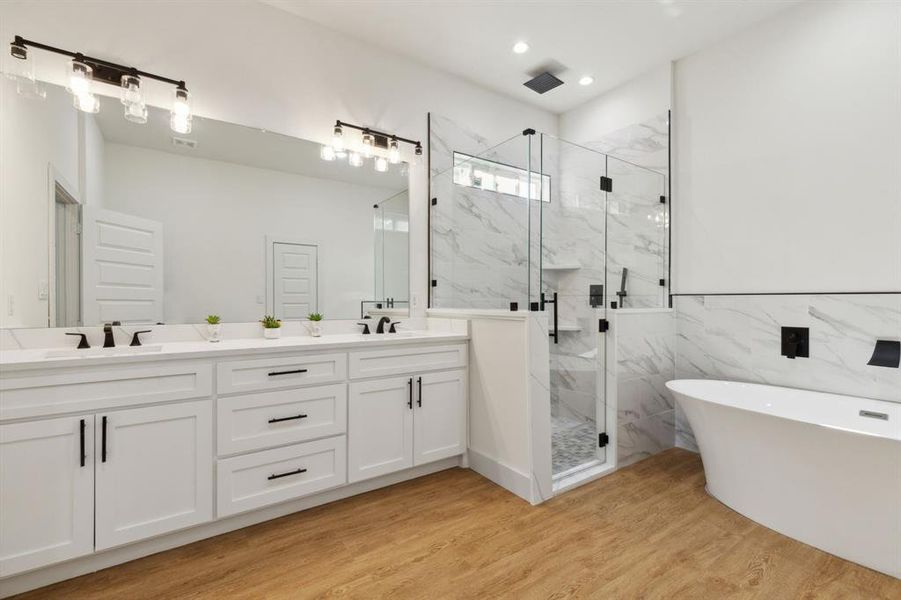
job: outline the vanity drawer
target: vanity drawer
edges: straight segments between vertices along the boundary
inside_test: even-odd
[[[346,465],[346,435],[220,460],[217,465],[217,515],[222,517],[301,497],[344,484],[347,480]]]
[[[300,355],[251,360],[231,361],[219,363],[217,371],[218,394],[226,394],[240,392],[261,391],[291,387],[339,382],[346,378],[347,366],[347,356],[343,353],[316,355]]]
[[[212,394],[213,369],[211,363],[203,361],[168,361],[144,365],[116,365],[32,371],[6,375],[0,381],[0,420],[40,417],[55,414],[94,411],[126,406],[207,397]]]
[[[343,383],[331,385],[267,392],[221,398],[217,399],[218,453],[224,455],[260,449],[345,433],[347,420],[347,386]]]
[[[467,344],[423,346],[411,346],[354,352],[349,354],[349,366],[350,378],[354,379],[411,373],[425,371],[466,367],[467,363]]]

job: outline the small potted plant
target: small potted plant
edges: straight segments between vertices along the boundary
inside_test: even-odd
[[[322,335],[321,322],[323,318],[322,314],[318,313],[310,313],[308,316],[308,323],[305,324],[312,337],[319,337]]]
[[[207,324],[208,340],[211,342],[220,342],[220,333],[221,327],[220,316],[216,315],[208,315],[205,320]]]
[[[264,337],[267,339],[276,339],[280,337],[281,325],[281,321],[270,315],[265,315],[261,321],[263,327]]]

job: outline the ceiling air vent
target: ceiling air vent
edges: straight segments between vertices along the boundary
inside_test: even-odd
[[[543,72],[532,79],[524,83],[525,86],[540,94],[543,94],[563,84],[564,82],[549,72]]]
[[[180,148],[191,150],[195,149],[197,145],[197,141],[185,138],[176,137],[172,137],[172,142],[173,146]]]

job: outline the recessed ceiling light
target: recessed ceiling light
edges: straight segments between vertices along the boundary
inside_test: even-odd
[[[594,78],[590,76],[584,76],[579,80],[579,84],[583,86],[591,85],[594,81]]]
[[[529,50],[529,45],[525,42],[521,41],[516,43],[513,47],[513,52],[517,54],[523,54]]]

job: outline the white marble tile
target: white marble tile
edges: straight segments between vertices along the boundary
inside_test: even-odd
[[[618,432],[618,466],[623,467],[675,446],[675,427],[673,410],[619,425]]]

